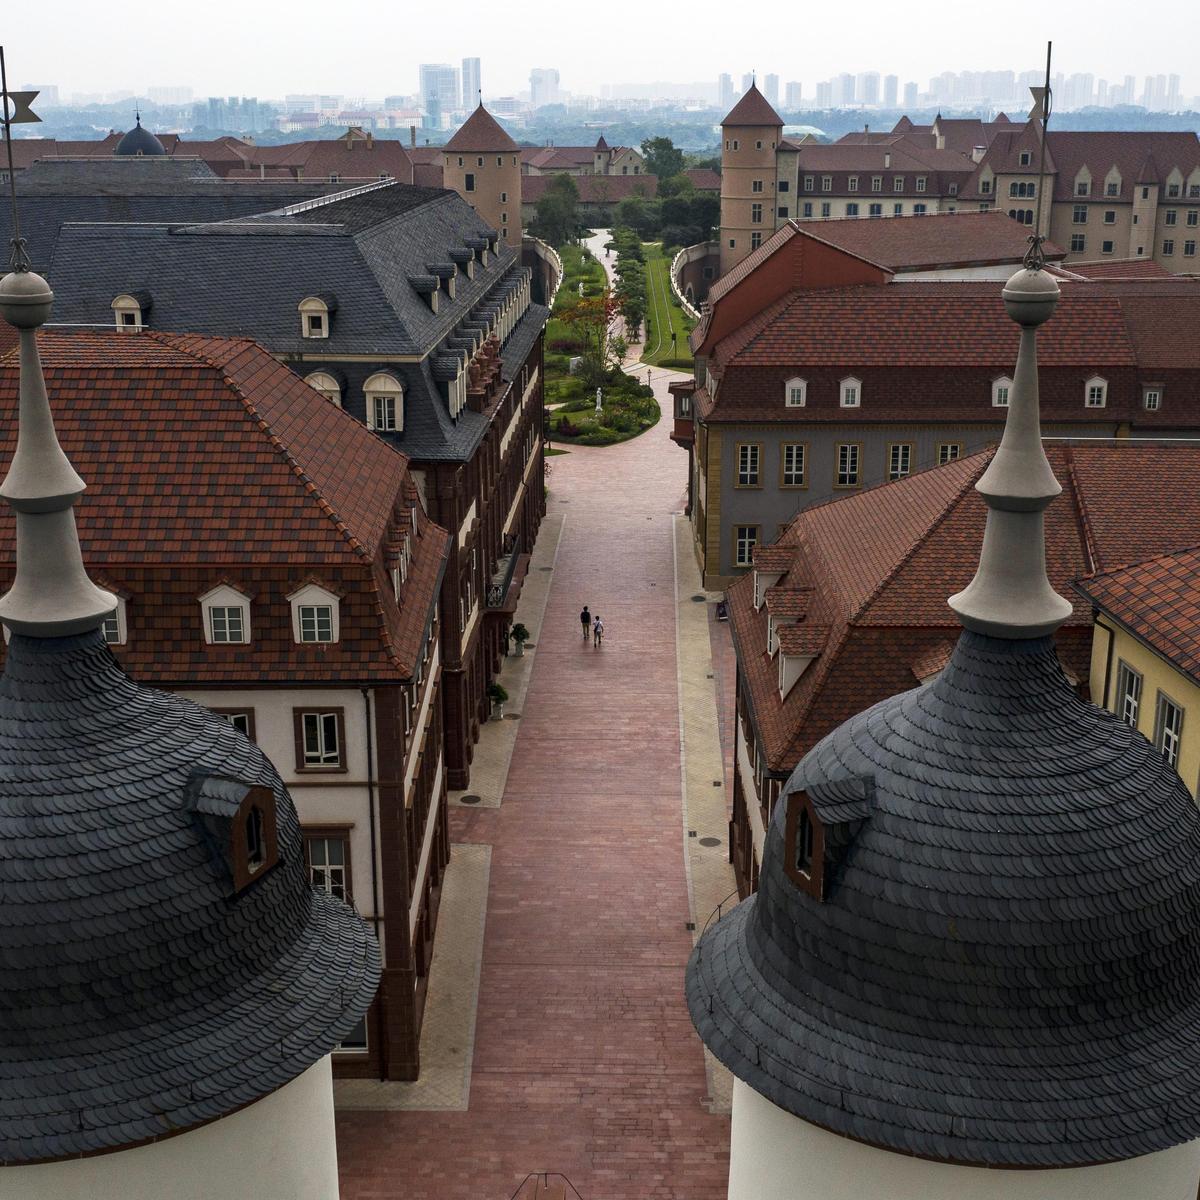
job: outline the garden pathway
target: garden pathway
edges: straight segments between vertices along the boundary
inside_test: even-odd
[[[728,1118],[710,1113],[704,1058],[683,1001],[683,970],[692,945],[688,858],[682,783],[673,514],[682,509],[686,456],[670,442],[669,373],[654,369],[654,387],[667,414],[651,431],[631,441],[603,449],[576,447],[553,461],[548,515],[563,517],[561,534],[501,807],[451,809],[452,841],[492,847],[469,1104],[467,1111],[341,1111],[338,1120],[342,1200],[509,1200],[530,1171],[562,1171],[586,1200],[722,1200],[727,1180]],[[606,621],[606,644],[598,649],[582,641],[577,614],[585,602]]]

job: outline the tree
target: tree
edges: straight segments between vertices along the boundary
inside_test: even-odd
[[[578,201],[579,197],[578,188],[571,175],[554,175],[536,204],[536,216],[532,227],[535,235],[555,246],[561,246],[575,239],[579,228]]]
[[[645,160],[647,173],[657,176],[660,180],[669,178],[683,172],[685,161],[683,151],[676,149],[670,137],[660,136],[644,140],[640,145]]]

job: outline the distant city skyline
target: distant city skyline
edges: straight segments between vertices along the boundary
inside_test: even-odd
[[[548,0],[527,0],[520,23],[495,25],[481,0],[462,0],[451,23],[440,12],[415,8],[385,11],[357,0],[342,4],[335,23],[315,0],[294,0],[283,23],[273,5],[211,0],[200,20],[193,5],[161,0],[152,22],[125,22],[120,38],[112,38],[112,12],[81,0],[58,0],[51,25],[44,9],[21,7],[6,16],[4,35],[12,79],[50,81],[65,100],[72,94],[191,88],[195,96],[245,94],[271,98],[302,91],[364,95],[416,94],[420,63],[461,64],[465,56],[481,56],[485,98],[528,92],[530,70],[541,65],[558,69],[562,93],[601,95],[604,89],[664,78],[668,65],[686,62],[687,77],[714,81],[725,71],[738,83],[750,71],[786,82],[826,80],[837,73],[892,75],[925,91],[931,79],[946,71],[1029,71],[1043,59],[1045,38],[1055,38],[1055,71],[1120,81],[1133,74],[1140,94],[1144,76],[1180,75],[1180,93],[1189,98],[1200,89],[1190,50],[1200,23],[1189,0],[1158,0],[1140,8],[1138,26],[1172,28],[1172,37],[1114,38],[1111,31],[1129,19],[1127,5],[1095,0],[1084,23],[1074,13],[1025,0],[1011,0],[1000,23],[990,10],[963,8],[952,21],[914,22],[911,11],[873,0],[856,8],[851,20],[841,11],[808,11],[802,39],[763,39],[761,29],[786,28],[795,8],[778,0],[767,0],[754,22],[731,22],[718,39],[706,36],[698,24],[690,35],[675,11],[625,0],[610,0],[599,27],[590,13],[573,30],[568,10]],[[805,84],[805,97],[815,95],[815,84]]]

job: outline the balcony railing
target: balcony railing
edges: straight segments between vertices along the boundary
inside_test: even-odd
[[[487,590],[486,605],[488,609],[498,609],[504,607],[520,553],[521,538],[517,535],[506,535],[504,542],[504,552],[498,560]]]

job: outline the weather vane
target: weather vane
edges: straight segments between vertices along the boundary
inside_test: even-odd
[[[20,231],[15,179],[15,169],[12,149],[11,126],[15,124],[40,122],[40,118],[32,111],[31,104],[39,93],[35,91],[9,92],[7,82],[4,48],[0,45],[0,120],[3,124],[7,161],[12,221],[9,263],[14,272],[30,271],[31,263]]]
[[[1041,218],[1046,179],[1045,171],[1046,163],[1047,129],[1052,106],[1051,73],[1051,60],[1052,42],[1047,42],[1045,83],[1043,88],[1031,87],[1035,103],[1030,113],[1030,119],[1040,119],[1040,148],[1034,232],[1029,239],[1030,246],[1023,260],[1025,266],[1031,270],[1041,270],[1045,265],[1043,246],[1044,238],[1041,232]]]

